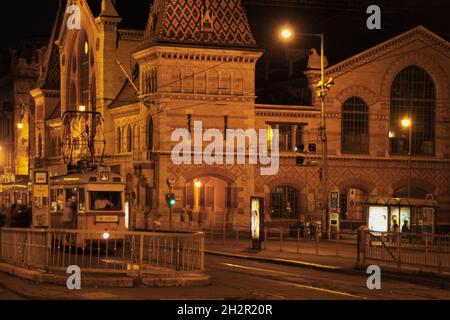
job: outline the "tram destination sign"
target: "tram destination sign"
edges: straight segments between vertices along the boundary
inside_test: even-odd
[[[99,223],[115,223],[119,222],[119,217],[117,216],[96,216],[96,222]]]

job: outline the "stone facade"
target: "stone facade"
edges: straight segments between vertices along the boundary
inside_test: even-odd
[[[123,30],[118,27],[121,18],[110,1],[102,1],[102,13],[94,19],[85,0],[78,0],[83,16],[81,30],[66,30],[64,19],[56,33],[60,67],[60,87],[57,91],[34,90],[37,114],[43,108],[46,118],[36,122],[36,136],[49,136],[39,131],[48,129],[50,136],[61,137],[63,124],[50,111],[60,102],[59,116],[69,109],[71,92],[79,92],[79,79],[71,74],[74,61],[79,61],[80,47],[87,43],[92,53],[90,71],[91,96],[96,97],[95,109],[104,116],[103,137],[106,141],[105,162],[118,168],[127,181],[127,198],[131,206],[132,228],[150,228],[158,221],[166,228],[171,220],[178,228],[211,227],[247,228],[250,221],[249,214],[250,196],[264,196],[267,219],[291,218],[306,221],[320,220],[320,183],[321,145],[317,135],[320,124],[320,102],[315,100],[310,107],[255,104],[255,65],[263,53],[257,49],[243,10],[238,0],[210,0],[203,6],[190,6],[191,1],[160,0],[153,4],[145,31]],[[413,186],[432,196],[440,203],[439,224],[450,223],[450,129],[449,82],[450,74],[449,43],[422,27],[418,27],[326,69],[336,84],[325,101],[329,143],[329,190],[339,194],[342,219],[361,223],[365,220],[360,203],[365,196],[395,196],[408,184],[408,156],[391,154],[389,145],[391,85],[397,74],[409,65],[417,65],[430,75],[436,87],[436,116],[435,155],[413,157]],[[279,173],[272,176],[261,176],[259,165],[244,164],[226,165],[173,165],[170,152],[177,143],[170,141],[173,131],[180,128],[193,129],[196,121],[203,121],[203,130],[210,129],[267,129],[269,125],[284,131]],[[369,152],[354,154],[342,152],[342,106],[350,97],[360,97],[368,106]],[[171,218],[164,196],[171,191],[167,181],[171,178],[176,180],[173,189],[177,199]],[[47,145],[41,155],[36,154],[45,166],[62,161]],[[312,149],[306,155],[306,167],[295,164],[300,144]],[[316,70],[307,70],[306,74],[313,89],[319,75]],[[122,64],[133,83],[128,80],[116,60]],[[184,13],[176,16],[179,8]],[[71,80],[76,89],[70,89]]]

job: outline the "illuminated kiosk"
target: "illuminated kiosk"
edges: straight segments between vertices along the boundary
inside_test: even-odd
[[[250,225],[252,241],[252,250],[261,250],[262,248],[261,243],[265,240],[264,237],[264,198],[260,197],[251,197],[250,202],[251,207],[250,214],[250,218],[251,220]]]
[[[395,231],[399,232],[422,233],[435,233],[435,225],[436,211],[439,207],[437,202],[433,200],[394,198],[369,198],[364,202],[367,214],[368,227],[370,231],[381,232],[391,232]]]

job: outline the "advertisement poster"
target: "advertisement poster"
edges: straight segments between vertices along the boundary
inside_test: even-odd
[[[263,198],[253,197],[251,199],[251,232],[252,240],[261,241],[263,240],[264,210],[263,208],[264,200]]]
[[[384,207],[374,206],[373,207],[369,207],[369,230],[379,232],[387,232],[388,230],[388,207]]]
[[[331,192],[331,211],[334,212],[338,212],[339,204],[339,192]]]

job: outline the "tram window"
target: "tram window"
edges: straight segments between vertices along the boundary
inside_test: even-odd
[[[91,210],[122,210],[122,192],[89,192],[90,196],[90,206]]]
[[[64,203],[64,190],[60,189],[56,190],[56,189],[52,190],[51,189],[50,197],[51,207],[51,211],[54,212],[61,212],[63,211]]]
[[[85,189],[83,188],[81,189],[79,189],[79,194],[78,198],[79,204],[79,211],[83,211],[82,212],[86,211],[85,196]]]

